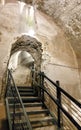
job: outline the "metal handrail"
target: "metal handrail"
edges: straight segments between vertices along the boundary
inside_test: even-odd
[[[69,94],[64,90],[60,87],[53,81],[46,76],[47,75],[41,75],[45,77],[43,78],[45,78],[51,82],[57,89],[58,87],[60,91],[65,95],[73,102],[79,107],[81,108],[81,103],[79,102]]]
[[[21,98],[18,90],[16,85],[15,84],[13,77],[10,70],[8,68],[8,78],[10,76],[11,79],[13,83],[13,85],[15,89],[17,94],[17,98],[19,99],[20,104],[22,108],[22,109],[25,119],[26,122],[25,123],[27,124],[27,128],[25,130],[27,129],[28,130],[28,129],[31,130],[32,130],[32,127],[29,120],[28,116],[26,112]],[[9,81],[8,80],[8,82],[9,82]],[[10,87],[10,86],[9,85],[9,87]],[[12,89],[12,91],[13,91],[13,90]],[[7,98],[7,97],[6,96],[6,98]],[[11,129],[10,128],[10,130],[11,130]]]
[[[9,112],[8,101],[6,97],[6,103],[7,109],[7,113],[9,121],[9,126],[10,130],[12,130],[12,123],[10,117],[9,113],[8,115]]]
[[[54,82],[45,75],[44,72],[39,72],[38,75],[42,77],[43,81],[42,80],[42,84],[39,84],[37,81],[36,82],[34,77],[33,81],[33,85],[35,83],[37,87],[38,87],[43,90],[43,94],[44,92],[48,94],[50,98],[54,101],[58,108],[58,113],[59,111],[58,118],[59,118],[58,121],[58,126],[61,127],[60,120],[61,122],[60,117],[60,109],[66,116],[73,124],[78,130],[81,130],[81,127],[78,123],[72,116],[71,114],[67,112],[63,106],[61,104],[61,96],[62,94],[66,96],[69,100],[76,104],[80,109],[81,107],[81,103],[79,102],[64,90],[56,83]],[[57,92],[57,99],[50,94],[46,89],[44,86],[44,79],[48,80],[55,88],[56,86]],[[35,73],[34,69],[33,72]],[[37,72],[36,73],[37,75]]]

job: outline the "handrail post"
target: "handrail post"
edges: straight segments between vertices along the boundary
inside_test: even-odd
[[[41,72],[41,87],[44,88],[44,72]],[[42,88],[42,95],[41,93],[43,104],[44,102],[44,90]]]
[[[32,64],[32,71],[31,71],[32,83],[31,82],[32,88],[34,84],[33,84],[34,72],[34,64]]]
[[[15,100],[14,102],[13,106],[14,104],[13,111],[13,119],[12,126],[12,130],[14,130],[15,118]]]
[[[39,85],[41,86],[42,77],[40,73],[41,73],[40,71],[39,76]],[[42,97],[42,94],[41,96],[42,92],[42,89],[40,87],[39,92],[39,96]]]
[[[59,88],[60,84],[59,81],[56,81],[57,86],[58,84],[57,91],[57,100],[59,104],[60,106],[61,104],[61,93]],[[57,106],[57,111],[58,123],[58,127],[61,128],[61,112],[59,106]]]

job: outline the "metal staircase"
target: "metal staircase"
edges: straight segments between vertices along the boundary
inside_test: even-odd
[[[81,115],[80,116],[78,121],[75,119],[73,117],[70,112],[69,112],[63,107],[62,100],[64,101],[66,98],[71,101],[81,110],[80,107],[81,109],[81,104],[70,95],[62,89],[60,88],[58,80],[55,84],[53,81],[52,81],[42,73],[34,73],[34,71],[32,71],[32,85],[30,86],[16,86],[15,84],[11,73],[9,69],[8,72],[7,86],[6,97],[6,105],[8,118],[9,126],[9,130],[40,130],[40,128],[44,128],[44,130],[47,130],[47,126],[49,127],[48,129],[50,130],[50,127],[53,126],[57,127],[58,130],[58,128],[61,130],[81,130],[81,125],[79,121],[81,121]],[[55,92],[51,93],[47,90],[49,89],[45,87],[46,82],[46,80],[44,85],[44,82],[45,78],[53,85],[53,89],[51,89]],[[50,99],[50,104],[52,101],[53,110],[49,108],[48,101],[49,97]],[[64,124],[65,122],[66,119],[66,122],[70,121],[70,125]],[[56,97],[53,96],[55,96],[54,94],[56,91]],[[63,98],[62,95],[65,96],[63,100]],[[80,110],[79,113],[80,115],[81,113],[81,111]],[[54,90],[54,85],[55,87],[56,90]],[[74,111],[77,110],[73,108]],[[56,130],[54,127],[53,130]],[[56,108],[56,113],[55,111]],[[37,76],[38,75],[40,76]]]
[[[19,86],[17,87],[23,103],[25,110],[27,114],[32,127],[33,128],[48,126],[49,124],[49,126],[54,124],[54,119],[51,115],[50,112],[43,103],[41,99],[42,98],[40,98],[37,96],[36,95],[34,92],[34,89],[31,87],[27,87]],[[17,116],[24,114],[19,110],[22,108],[18,108],[20,109],[15,112],[15,117],[19,117]],[[11,99],[11,102],[14,102],[14,100],[11,96],[9,99],[8,97],[8,101],[9,103]],[[12,110],[13,107],[13,104],[11,103],[8,104]],[[10,115],[12,118],[14,113],[11,111],[10,112]],[[16,123],[16,129],[19,125],[19,123]],[[19,107],[17,102],[16,107]]]

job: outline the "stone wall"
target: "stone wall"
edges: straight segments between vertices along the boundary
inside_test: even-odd
[[[47,42],[51,44],[47,44],[47,45],[43,53],[43,56],[42,69],[48,77],[49,77],[54,81],[59,80],[60,82],[60,86],[68,92],[74,97],[79,100],[81,98],[80,94],[81,96],[80,89],[80,76],[79,76],[77,60],[76,56],[67,39],[68,38],[65,38],[61,30],[60,31],[56,38],[54,38],[52,42],[50,41]]]
[[[81,0],[71,0],[73,1],[67,0],[41,0],[40,5],[38,5],[38,7],[41,11],[42,10],[53,18],[59,26],[63,29],[66,34],[66,37],[67,35],[69,41],[70,41],[73,48],[76,54],[78,62],[79,67],[81,67],[81,50],[80,52],[81,48],[81,14],[80,16],[81,12]]]

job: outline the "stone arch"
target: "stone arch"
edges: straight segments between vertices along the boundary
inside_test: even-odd
[[[39,71],[41,70],[41,66],[42,56],[42,44],[34,38],[26,35],[24,35],[19,38],[18,39],[14,44],[12,44],[11,52],[10,56],[14,54],[15,52],[20,51],[27,51],[30,55],[31,53],[32,58],[33,56],[34,61],[34,65],[36,70]]]
[[[25,51],[29,53],[31,53],[29,54],[33,57],[34,61],[34,65],[36,70],[39,71],[41,70],[41,66],[42,56],[42,44],[36,39],[32,37],[26,35],[22,35],[24,36],[19,37],[16,42],[12,44],[10,55],[7,65],[4,76],[3,75],[3,80],[1,92],[0,99],[3,100],[4,100],[5,96],[6,88],[6,81],[7,71],[9,63],[9,61],[12,55],[17,52],[20,51]]]
[[[14,43],[12,45],[10,56],[10,58],[15,54],[18,52],[20,52],[18,56],[18,58],[20,54],[20,58],[22,55],[22,57],[20,61],[23,66],[26,65],[26,69],[27,69],[27,64],[26,64],[28,59],[27,60],[26,56],[28,52],[30,56],[31,54],[31,58],[32,57],[34,62],[30,62],[28,66],[30,66],[28,68],[30,69],[32,67],[32,63],[34,63],[34,67],[36,71],[40,71],[41,69],[42,54],[42,44],[36,39],[32,37],[26,35],[22,35],[22,36],[18,38],[18,40]],[[21,61],[22,61],[24,60],[24,64],[23,65]],[[22,67],[21,71],[23,69]],[[23,80],[24,82],[24,79]]]

